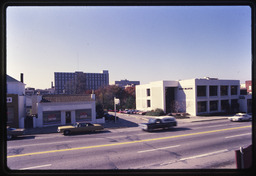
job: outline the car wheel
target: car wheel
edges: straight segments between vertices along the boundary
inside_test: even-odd
[[[62,133],[65,135],[69,135],[70,133],[70,131],[68,130],[66,130]]]
[[[8,136],[7,134],[7,140],[11,140],[13,137],[13,136],[9,134]]]

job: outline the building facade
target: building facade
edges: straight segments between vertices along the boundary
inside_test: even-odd
[[[35,95],[32,99],[33,113],[38,115],[34,120],[33,125],[34,123],[34,127],[44,127],[49,126],[64,125],[73,124],[76,122],[83,122],[96,123],[96,116],[95,95],[94,94],[90,95]]]
[[[166,113],[173,112],[186,112],[192,115],[192,116],[206,114],[217,113],[222,112],[239,111],[241,101],[239,101],[240,97],[240,80],[220,80],[216,78],[211,78],[207,77],[202,79],[195,79],[175,81],[162,81],[152,82],[148,84],[136,86],[136,109],[146,111],[153,110],[157,108],[163,109]]]
[[[76,94],[81,93],[80,90],[96,90],[99,88],[103,86],[109,85],[109,74],[107,70],[104,70],[100,73],[89,73],[77,72],[73,73],[63,72],[56,72],[54,73],[55,87],[55,94]]]
[[[25,85],[22,81],[23,81],[23,73],[22,75],[21,73],[22,77],[21,81],[20,81],[17,80],[8,75],[6,76],[7,86],[7,96],[6,94],[7,100],[6,99],[7,104],[7,125],[11,126],[9,127],[20,128],[24,128],[24,120],[26,116],[26,104],[25,89]]]
[[[140,85],[140,81],[130,81],[126,79],[125,80],[115,81],[115,85],[120,87],[124,87],[125,88],[127,86],[133,86]]]
[[[245,82],[246,89],[248,94],[252,94],[252,81],[250,80],[246,81]]]

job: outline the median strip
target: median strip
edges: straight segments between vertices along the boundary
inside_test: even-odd
[[[249,128],[252,126],[244,126],[240,127],[236,127],[224,129],[214,130],[201,132],[185,134],[180,135],[163,137],[159,138],[148,139],[133,141],[119,143],[109,144],[97,145],[93,146],[89,146],[74,148],[64,149],[58,150],[54,150],[38,152],[21,154],[15,155],[7,156],[7,158],[11,158],[24,156],[28,156],[35,155],[52,153],[59,152],[71,151],[78,150],[87,149],[104,147],[115,146],[121,145],[138,143],[145,142],[155,141],[159,140],[176,138],[181,137],[191,136],[203,134],[214,133],[224,131],[234,130],[239,129],[245,128]]]

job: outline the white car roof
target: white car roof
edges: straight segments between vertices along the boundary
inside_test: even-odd
[[[236,113],[236,115],[246,115],[246,113]]]
[[[160,119],[172,118],[176,118],[173,116],[156,116],[151,118],[154,118],[157,119],[155,118]]]

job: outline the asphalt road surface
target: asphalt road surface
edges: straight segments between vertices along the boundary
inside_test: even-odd
[[[185,123],[171,129],[162,131],[146,132],[137,127],[114,129],[106,129],[100,132],[66,136],[58,133],[49,134],[29,135],[21,137],[7,142],[7,165],[10,170],[96,170],[107,169],[107,170],[124,169],[213,169],[217,168],[236,169],[235,156],[235,151],[242,147],[246,147],[252,143],[251,130],[251,122],[231,122],[227,120],[214,121],[191,123]]]

